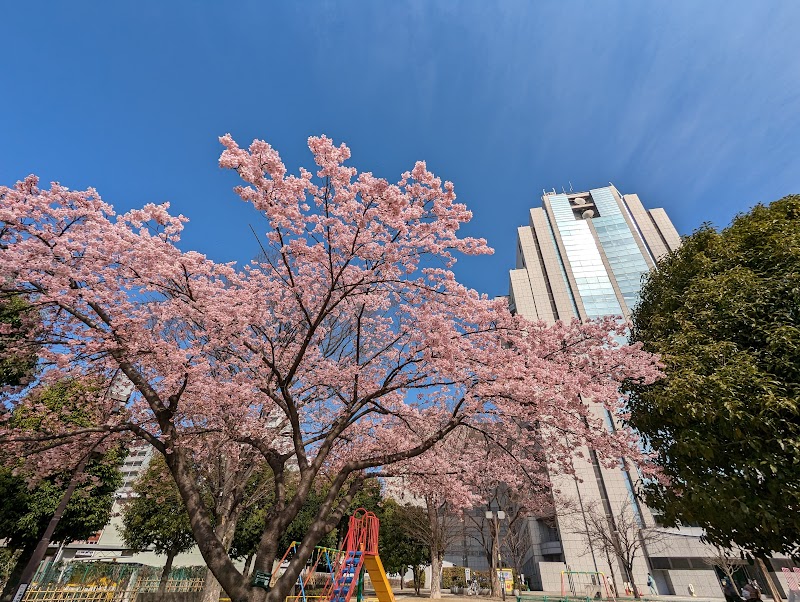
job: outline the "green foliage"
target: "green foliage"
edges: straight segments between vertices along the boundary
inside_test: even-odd
[[[467,586],[466,579],[465,567],[454,566],[452,567],[444,567],[442,570],[442,587],[445,589],[455,586],[459,586],[463,587]],[[471,570],[470,579],[476,579],[480,588],[489,588],[490,584],[490,576],[489,571],[480,571],[473,569]]]
[[[171,556],[188,551],[195,545],[188,514],[175,484],[161,456],[155,456],[144,473],[132,487],[136,495],[126,506],[123,513],[123,522],[120,533],[127,546],[136,550],[152,548],[155,553]]]
[[[281,553],[289,547],[293,541],[302,541],[310,527],[327,494],[327,490],[318,490],[312,489],[309,494],[305,503],[297,515],[284,532],[280,540],[279,553]],[[327,547],[335,547],[337,542],[336,537],[336,531],[334,530],[325,537],[316,545]]]
[[[36,328],[37,315],[24,298],[18,295],[14,295],[6,298],[0,298],[0,387],[10,386],[17,387],[24,385],[29,381],[34,372],[37,360],[34,346],[24,351],[9,352],[9,348],[22,339],[32,339]],[[5,331],[10,328],[10,332]]]
[[[66,380],[32,391],[29,397],[35,402],[21,405],[15,409],[10,422],[10,427],[39,432],[46,430],[49,425],[56,422],[61,423],[68,423],[76,427],[91,427],[94,423],[91,414],[88,410],[89,404],[83,402],[86,394],[95,394],[99,389],[98,384],[82,382],[75,380]],[[45,412],[40,407],[44,406]]]
[[[407,526],[408,521],[414,519],[407,506],[402,506],[392,499],[388,499],[383,502],[382,515],[379,537],[379,548],[382,561],[387,572],[404,574],[409,567],[422,566],[429,563],[430,550],[426,543],[412,537]]]
[[[269,515],[269,511],[274,502],[272,497],[266,497],[262,503],[252,505],[243,511],[238,521],[230,551],[232,558],[245,558],[255,553]],[[289,525],[281,537],[278,548],[280,554],[287,550],[293,541],[301,541],[310,528],[328,492],[326,488],[310,490],[305,503],[295,518]],[[357,493],[349,508],[339,525],[321,540],[317,545],[325,547],[335,547],[344,538],[348,525],[349,514],[360,506],[376,511],[380,502],[380,487],[377,483],[370,481]],[[288,494],[293,496],[296,485],[291,475],[286,484]],[[270,478],[263,474],[256,478]]]
[[[72,476],[71,470],[56,473],[31,485],[21,461],[15,462],[6,460],[6,466],[0,466],[0,491],[4,492],[0,500],[0,539],[7,538],[9,547],[19,549],[35,545],[45,530],[57,507]],[[120,448],[113,448],[90,459],[84,472],[85,478],[75,490],[51,539],[55,542],[68,542],[88,538],[106,525],[110,517],[114,492],[122,483],[120,469],[126,454]],[[81,426],[90,426],[91,422],[85,412],[81,399],[82,394],[88,390],[87,385],[72,381],[65,381],[37,391],[34,405],[43,406],[46,412],[35,412],[20,408],[11,416],[11,424],[16,427],[20,426],[34,432],[42,430],[42,416]]]
[[[0,466],[0,490],[3,494],[0,498],[0,538],[7,538],[7,546],[13,549],[19,549],[36,544],[44,532],[60,501],[71,475],[67,473],[52,476],[39,482],[31,489],[23,476],[14,474],[10,468]],[[75,490],[52,538],[53,542],[67,542],[89,538],[106,525],[110,518],[114,491],[123,483],[119,470],[125,455],[120,450],[114,449],[88,463],[85,473],[87,477]]]
[[[379,519],[383,520],[382,511],[383,500],[380,484],[375,480],[366,480],[356,494],[334,532],[334,545],[338,542],[342,542],[346,536],[349,525],[349,517],[359,508],[363,508],[376,514]],[[346,486],[341,489],[346,490]]]
[[[444,567],[442,570],[442,587],[445,589],[455,586],[466,586],[466,578],[465,567],[454,566],[452,567]]]
[[[800,531],[800,422],[798,412],[800,400],[800,196],[794,195],[739,216],[721,233],[706,225],[685,240],[681,249],[665,258],[647,278],[633,319],[632,340],[643,342],[647,350],[661,354],[667,377],[651,386],[631,386],[630,422],[642,435],[673,484],[669,487],[653,482],[646,486],[647,501],[671,524],[682,522],[704,526],[709,540],[725,548],[733,543],[758,554],[777,550],[797,556]]]
[[[24,459],[0,452],[0,539],[5,539],[5,546],[18,551],[2,596],[10,595],[9,589],[20,577],[21,571],[32,556],[37,543],[43,535],[74,475],[72,470],[65,470],[38,480],[30,479]],[[113,448],[102,454],[92,452],[60,520],[51,538],[51,542],[68,542],[89,538],[108,523],[113,505],[113,493],[123,483],[120,469],[126,454],[121,448]],[[92,424],[87,420],[80,394],[87,389],[73,381],[38,390],[25,401],[32,401],[14,411],[9,422],[14,426],[23,426],[33,432],[46,432],[53,420],[80,425]],[[37,406],[43,408],[42,412],[30,411]],[[43,418],[44,414],[48,416],[46,424]]]
[[[243,559],[256,553],[259,542],[265,526],[267,509],[262,505],[253,505],[243,510],[237,522],[235,531],[231,546],[229,550],[229,554],[232,558],[239,559]]]
[[[16,563],[19,552],[3,546],[0,550],[0,588],[4,587]]]

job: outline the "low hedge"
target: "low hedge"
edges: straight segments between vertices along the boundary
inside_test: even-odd
[[[464,586],[466,585],[465,571],[465,567],[454,566],[452,567],[446,567],[442,569],[442,587],[445,588]],[[488,588],[490,583],[490,576],[489,571],[480,571],[472,569],[470,577],[477,580],[480,588]]]

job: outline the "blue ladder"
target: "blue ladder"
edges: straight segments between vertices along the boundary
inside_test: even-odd
[[[358,577],[362,562],[362,551],[348,551],[348,552],[333,590],[331,598],[331,602],[348,602],[353,588],[353,583]]]

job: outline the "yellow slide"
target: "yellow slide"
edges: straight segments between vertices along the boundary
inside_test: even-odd
[[[375,555],[366,554],[363,558],[364,566],[369,574],[372,585],[375,590],[379,602],[395,602],[394,596],[379,555]]]

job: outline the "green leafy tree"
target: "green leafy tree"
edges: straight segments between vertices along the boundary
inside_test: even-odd
[[[245,566],[247,570],[255,553],[264,530],[264,526],[269,519],[268,510],[273,507],[274,502],[271,496],[265,496],[261,502],[251,505],[243,511],[238,521],[230,551],[231,558],[246,559]],[[311,490],[302,508],[281,537],[277,552],[282,555],[295,541],[301,541],[308,531],[328,492],[325,488]],[[380,501],[380,489],[378,483],[368,482],[355,497],[350,506],[349,513],[360,506],[376,508]],[[349,516],[347,512],[339,525],[322,539],[318,545],[330,547],[334,547],[343,539],[347,529]],[[296,478],[290,477],[286,484],[287,490],[292,493],[296,485]],[[269,478],[265,471],[256,478]],[[264,490],[254,482],[251,488]]]
[[[410,566],[415,576],[414,585],[417,595],[421,586],[421,580],[416,576],[422,574],[422,567],[429,563],[430,553],[428,545],[424,542],[412,536],[408,528],[409,521],[424,519],[417,510],[413,510],[406,506],[402,506],[392,499],[387,499],[383,503],[379,540],[380,554],[387,573],[398,573],[401,578],[401,590],[403,586],[403,577]]]
[[[261,504],[257,506],[252,506],[243,512],[238,521],[229,553],[232,558],[241,559],[245,559],[245,565],[243,570],[243,574],[248,574],[253,557],[257,550],[266,519],[267,508]]]
[[[17,551],[16,562],[5,584],[0,600],[10,599],[24,569],[46,529],[73,475],[69,470],[59,472],[38,480],[31,480],[24,458],[14,458],[0,452],[0,539],[5,539],[7,548]],[[110,519],[114,492],[123,483],[120,469],[126,454],[120,447],[113,447],[105,451],[92,454],[83,472],[83,478],[73,494],[50,541],[67,543],[88,538],[104,527]],[[48,427],[35,407],[45,407],[49,414],[48,421],[57,420],[79,426],[90,426],[93,422],[82,401],[84,393],[93,386],[75,381],[65,381],[33,391],[28,397],[29,404],[18,406],[8,424],[38,433]]]
[[[32,489],[24,476],[15,474],[11,468],[1,467],[0,472],[0,489],[3,493],[0,497],[0,539],[6,539],[6,547],[18,551],[15,564],[4,587],[3,599],[10,595],[55,511],[70,478],[70,474],[55,475],[38,482]],[[75,491],[50,541],[67,543],[88,538],[104,527],[110,519],[114,492],[123,482],[119,470],[125,454],[116,448],[89,462],[85,471],[86,479]]]
[[[137,550],[152,548],[156,554],[167,556],[161,575],[158,591],[160,595],[164,593],[175,556],[190,549],[195,545],[195,541],[185,506],[162,457],[155,457],[144,473],[133,486],[133,490],[136,495],[124,508],[121,535],[127,546]]]
[[[684,240],[682,247],[659,262],[659,269],[650,273],[641,292],[641,302],[633,314],[632,340],[642,342],[648,351],[660,353],[666,376],[652,385],[631,387],[630,421],[654,452],[670,484],[652,482],[644,487],[648,503],[660,512],[667,523],[692,523],[705,527],[707,539],[722,548],[741,547],[761,556],[777,550],[797,557],[800,538],[800,352],[800,196],[793,195],[738,216],[729,227],[719,232],[706,225]]]
[[[363,508],[374,513],[381,521],[383,520],[382,509],[383,501],[381,487],[379,483],[373,479],[369,481],[365,481],[354,497],[336,528],[328,537],[331,546],[335,546],[344,542],[349,526],[349,520],[351,515],[359,508]],[[327,488],[324,493],[327,495]]]
[[[38,314],[26,300],[20,295],[12,295],[7,297],[0,297],[0,387],[20,387],[26,385],[34,374],[37,360],[35,338],[35,334],[38,321]]]

